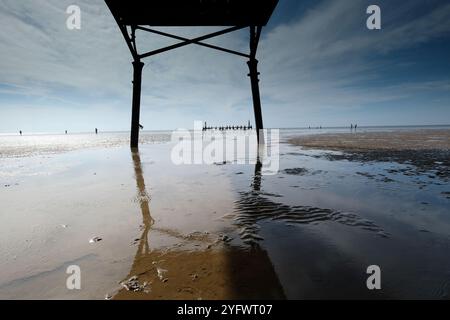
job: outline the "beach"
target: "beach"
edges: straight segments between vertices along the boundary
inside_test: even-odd
[[[409,164],[410,167],[399,170],[405,174],[420,176],[421,174],[433,177],[437,176],[444,181],[448,182],[450,175],[450,130],[436,129],[437,130],[418,129],[418,130],[387,132],[357,132],[333,134],[322,134],[297,137],[289,139],[289,143],[305,148],[340,151],[344,153],[340,154],[329,154],[325,156],[330,160],[344,160],[366,162],[374,161],[377,162],[394,162],[402,164]]]
[[[312,148],[323,149],[346,151],[365,151],[388,150],[450,150],[450,130],[440,129],[431,130],[429,129],[422,129],[388,132],[378,132],[374,131],[370,132],[355,129],[350,132],[344,133],[330,133],[309,135],[292,138],[288,141],[295,145]]]
[[[449,128],[358,128],[357,133],[343,128],[319,130],[289,129],[280,131],[279,168],[277,174],[264,174],[264,169],[255,161],[243,164],[231,161],[209,164],[174,164],[170,156],[174,146],[170,139],[170,132],[142,132],[140,150],[131,151],[128,145],[128,133],[113,133],[60,135],[0,136],[0,200],[2,207],[0,214],[0,298],[13,299],[316,299],[324,298],[389,299],[448,299],[450,295],[450,191],[448,181],[450,132]],[[367,266],[379,265],[382,273],[382,290],[367,290]],[[66,285],[67,267],[77,265],[81,270],[81,289],[69,290]]]

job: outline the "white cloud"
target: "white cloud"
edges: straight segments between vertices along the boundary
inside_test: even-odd
[[[450,35],[450,4],[445,4],[415,19],[408,21],[401,19],[390,21],[381,32],[368,31],[365,26],[365,6],[363,2],[353,1],[324,1],[301,19],[288,25],[280,25],[267,34],[261,46],[261,51],[264,80],[264,94],[278,104],[278,108],[284,108],[292,116],[304,117],[305,112],[334,109],[344,111],[350,108],[359,108],[369,103],[392,101],[407,98],[423,90],[447,90],[448,86],[442,86],[440,82],[415,83],[413,78],[407,83],[379,86],[372,88],[362,84],[367,81],[387,79],[385,75],[379,73],[379,69],[389,62],[383,59],[391,51],[410,48],[438,37]],[[414,2],[409,2],[405,5],[414,6]],[[373,59],[378,55],[381,59]]]

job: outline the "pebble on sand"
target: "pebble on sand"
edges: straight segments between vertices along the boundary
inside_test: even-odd
[[[94,243],[98,242],[102,240],[102,238],[98,237],[93,237],[95,238],[91,238],[89,241],[89,243]]]

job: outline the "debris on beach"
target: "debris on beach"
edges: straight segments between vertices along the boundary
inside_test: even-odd
[[[105,296],[105,300],[111,300],[112,298],[113,297],[109,294],[106,294]]]
[[[214,162],[214,166],[215,165],[219,166],[229,164],[229,162],[225,161],[221,161],[223,162]]]
[[[196,274],[191,274],[191,278],[193,282],[194,281],[197,279],[198,279],[198,275]]]
[[[128,291],[136,292],[140,292],[149,293],[149,291],[147,288],[148,284],[149,283],[145,282],[142,284],[140,284],[137,276],[131,276],[127,281],[121,282],[121,285]]]
[[[63,228],[67,228],[69,226],[65,224],[61,224],[62,229]]]
[[[289,168],[284,170],[283,169],[283,173],[290,175],[303,175],[309,172],[308,171],[306,168]]]
[[[131,245],[138,245],[140,243],[141,239],[139,238],[135,238],[131,243]]]
[[[220,235],[219,236],[219,240],[223,241],[223,242],[227,243],[233,240],[234,239],[226,235],[222,234]]]
[[[184,236],[184,239],[188,240],[199,241],[203,241],[207,240],[210,234],[210,232],[208,231],[200,232],[202,231],[194,231]]]
[[[98,236],[95,237],[90,239],[89,242],[90,243],[95,243],[100,241],[103,239],[100,237],[96,237]]]
[[[164,269],[158,267],[156,268],[158,277],[162,282],[167,282],[168,280],[168,279],[164,277],[165,273],[167,273],[167,271],[168,270]]]

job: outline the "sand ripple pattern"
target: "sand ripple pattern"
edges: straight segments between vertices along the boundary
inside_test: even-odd
[[[245,244],[253,244],[264,239],[258,235],[260,227],[257,223],[265,220],[280,221],[289,224],[315,224],[323,222],[336,222],[344,225],[356,227],[376,233],[380,236],[385,237],[389,236],[382,228],[378,226],[370,220],[364,219],[353,213],[336,211],[337,210],[319,208],[308,206],[291,206],[273,201],[255,190],[250,192],[241,192],[239,200],[235,201],[236,210],[235,223],[240,229],[240,235]]]

